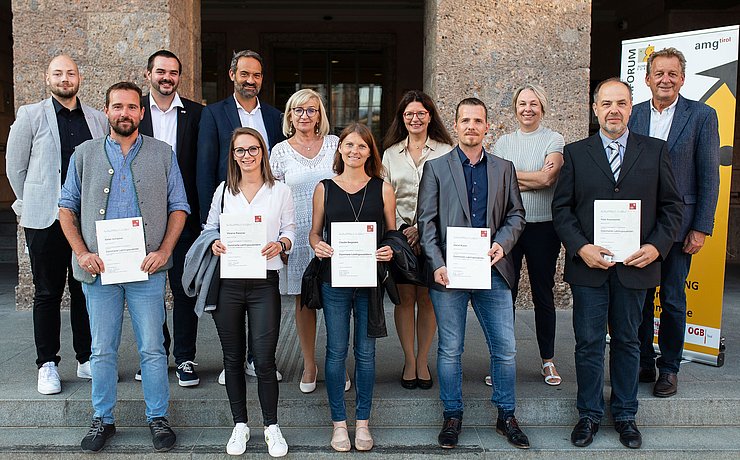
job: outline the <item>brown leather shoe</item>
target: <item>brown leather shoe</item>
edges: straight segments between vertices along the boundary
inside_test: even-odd
[[[673,396],[677,393],[677,374],[673,373],[667,373],[661,372],[655,385],[653,392],[654,396],[659,397],[665,398]]]

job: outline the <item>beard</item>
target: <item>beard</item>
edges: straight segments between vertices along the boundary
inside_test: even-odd
[[[138,129],[139,123],[132,119],[127,117],[125,118],[120,118],[116,120],[109,120],[109,123],[114,132],[120,136],[127,137],[133,134]],[[127,126],[122,124],[126,122],[130,124]]]
[[[177,90],[177,85],[175,85],[173,81],[166,79],[159,80],[161,81],[151,83],[154,89],[155,88],[158,93],[165,96],[169,96]],[[163,89],[160,85],[167,83],[171,85],[171,89]]]
[[[78,92],[78,87],[74,86],[69,87],[65,87],[51,86],[50,91],[56,96],[62,99],[70,99],[74,97]]]
[[[251,85],[243,84],[245,85],[235,83],[234,86],[237,93],[241,96],[246,99],[250,99],[256,97],[259,92],[259,88],[255,85]]]

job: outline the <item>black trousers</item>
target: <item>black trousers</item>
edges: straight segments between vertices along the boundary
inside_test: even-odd
[[[527,223],[524,230],[517,243],[511,251],[516,273],[515,283],[511,291],[515,303],[516,300],[523,257],[526,257],[528,273],[534,306],[537,341],[542,359],[552,359],[554,355],[554,348],[556,320],[553,291],[556,266],[560,250],[560,241],[554,229],[552,221],[547,222]]]
[[[37,353],[36,363],[38,367],[47,362],[59,363],[61,317],[60,308],[65,285],[68,284],[71,297],[70,316],[74,349],[78,363],[88,362],[91,352],[91,336],[88,313],[80,282],[74,279],[72,273],[72,251],[62,231],[58,219],[50,227],[43,229],[24,228],[35,289],[33,301],[33,316],[34,336]]]
[[[168,276],[173,297],[173,338],[174,345],[172,353],[177,365],[187,361],[195,360],[198,325],[198,318],[194,311],[196,298],[186,296],[182,284],[182,279],[185,257],[188,251],[197,237],[191,229],[185,227],[173,251],[173,266],[168,271]],[[169,355],[171,340],[166,321],[163,326],[165,351]]]
[[[245,318],[251,341],[251,349],[258,381],[258,395],[262,412],[264,427],[277,423],[277,407],[279,392],[275,355],[279,334],[281,310],[277,271],[268,270],[267,279],[221,279],[217,309],[212,313],[222,346],[227,395],[229,399],[234,423],[244,423],[248,422],[246,403],[246,379],[244,371],[246,352],[247,331],[245,329]]]

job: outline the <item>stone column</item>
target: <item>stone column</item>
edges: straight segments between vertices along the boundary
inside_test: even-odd
[[[502,135],[516,129],[516,122],[511,107],[511,98],[516,87],[529,82],[541,84],[549,94],[550,108],[542,123],[564,135],[566,143],[587,137],[589,125],[589,85],[591,0],[534,1],[529,0],[426,0],[425,23],[425,55],[424,88],[436,101],[448,128],[452,128],[456,104],[465,97],[476,96],[488,105],[491,127],[486,143],[487,148]],[[566,285],[559,281],[556,285],[556,306],[563,307],[570,305],[570,292]],[[526,274],[522,279],[517,305],[531,304]],[[555,279],[562,280],[562,259]]]
[[[168,49],[177,54],[183,64],[183,74],[179,94],[197,101],[201,99],[200,76],[200,0],[133,0],[124,2],[109,0],[82,0],[60,4],[30,0],[12,0],[15,108],[50,96],[45,86],[44,74],[50,60],[58,54],[68,54],[77,62],[83,79],[79,96],[84,103],[103,110],[105,90],[112,84],[125,80],[145,86],[144,73],[148,56],[158,49]],[[19,227],[18,239],[19,284],[16,290],[16,304],[19,309],[31,308],[33,293],[33,286],[23,232]]]

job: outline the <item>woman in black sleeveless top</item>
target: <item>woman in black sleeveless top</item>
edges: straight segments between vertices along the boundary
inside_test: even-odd
[[[347,426],[344,397],[345,365],[349,345],[350,317],[354,317],[354,339],[356,410],[355,446],[357,450],[370,450],[374,444],[368,428],[375,375],[375,338],[368,337],[368,311],[370,288],[331,287],[331,222],[374,222],[378,243],[382,237],[384,229],[395,229],[395,197],[392,187],[383,181],[381,159],[374,139],[369,129],[365,125],[354,123],[345,128],[340,137],[338,149],[335,155],[334,170],[337,174],[333,179],[323,181],[317,185],[313,199],[312,229],[308,239],[318,258],[326,259],[321,273],[322,285],[322,300],[327,333],[325,368],[326,384],[334,427],[331,444],[336,451],[348,451],[351,447]],[[384,246],[376,250],[376,259],[380,262],[390,261],[393,254],[390,247]]]

